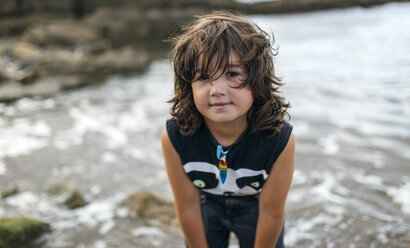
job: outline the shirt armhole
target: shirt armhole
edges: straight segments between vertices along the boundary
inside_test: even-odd
[[[287,122],[284,122],[279,133],[278,134],[277,133],[278,137],[274,138],[278,143],[279,144],[275,145],[275,151],[273,151],[273,155],[270,159],[268,165],[272,167],[270,169],[272,169],[274,164],[282,152],[285,148],[288,143],[290,137],[293,129],[293,126]],[[269,169],[268,173],[271,171]]]
[[[166,127],[168,135],[169,138],[174,148],[177,152],[179,155],[180,153],[180,151],[178,143],[178,137],[176,136],[180,135],[179,129],[177,124],[176,124],[174,120],[170,119],[166,121]]]

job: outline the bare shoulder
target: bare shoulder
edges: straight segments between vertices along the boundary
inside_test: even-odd
[[[171,140],[170,140],[166,126],[165,126],[162,131],[161,134],[161,141],[162,149],[164,154],[164,158],[167,159],[167,156],[172,155],[172,157],[178,156],[179,157],[175,149],[172,144]]]
[[[170,142],[166,126],[164,126],[161,133],[161,142],[162,144],[166,143],[170,143]]]
[[[175,149],[169,137],[166,127],[164,127],[161,136],[161,140],[164,159],[166,169],[168,177],[174,196],[176,205],[179,210],[183,209],[188,208],[197,201],[199,200],[198,196],[198,192],[188,177],[184,170],[182,162],[179,155]]]
[[[177,152],[173,146],[168,134],[167,129],[168,128],[164,127],[161,134],[161,143],[166,166],[182,166],[179,156]]]
[[[291,132],[288,142],[280,156],[279,155],[278,161],[283,160],[289,159],[289,156],[294,156],[295,152],[295,137],[293,132]]]

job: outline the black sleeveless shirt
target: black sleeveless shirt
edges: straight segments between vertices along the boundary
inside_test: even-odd
[[[229,147],[224,147],[224,150],[229,150],[226,156],[227,168],[228,166],[226,180],[223,184],[220,179],[218,166],[219,160],[216,154],[218,144],[204,123],[193,135],[187,136],[180,133],[179,128],[173,119],[169,119],[166,123],[167,132],[173,146],[179,155],[186,173],[196,187],[210,194],[240,196],[258,194],[266,180],[273,165],[287,144],[293,128],[288,122],[284,122],[280,131],[273,138],[269,138],[262,132],[255,134],[251,134],[246,130],[237,141]]]

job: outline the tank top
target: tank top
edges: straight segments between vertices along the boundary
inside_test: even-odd
[[[266,132],[259,132],[253,135],[247,130],[241,135],[235,143],[228,147],[223,147],[223,151],[229,151],[226,155],[226,160],[227,168],[225,181],[222,184],[220,173],[219,164],[220,160],[217,156],[217,149],[218,145],[205,123],[192,135],[187,136],[180,133],[180,129],[174,120],[170,119],[166,122],[167,133],[173,146],[179,155],[186,173],[195,186],[200,190],[214,195],[237,196],[254,195],[259,193],[268,177],[270,171],[275,162],[287,144],[293,128],[288,122],[284,122],[279,132],[272,138],[267,137]]]

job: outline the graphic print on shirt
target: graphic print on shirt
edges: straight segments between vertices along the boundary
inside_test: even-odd
[[[188,162],[183,166],[185,171],[195,186],[200,189],[211,194],[222,195],[233,195],[237,196],[244,195],[250,195],[258,193],[261,189],[268,176],[265,170],[252,170],[243,168],[236,170],[227,167],[227,177],[225,183],[222,184],[220,178],[220,172],[218,167],[213,164],[205,162]]]

